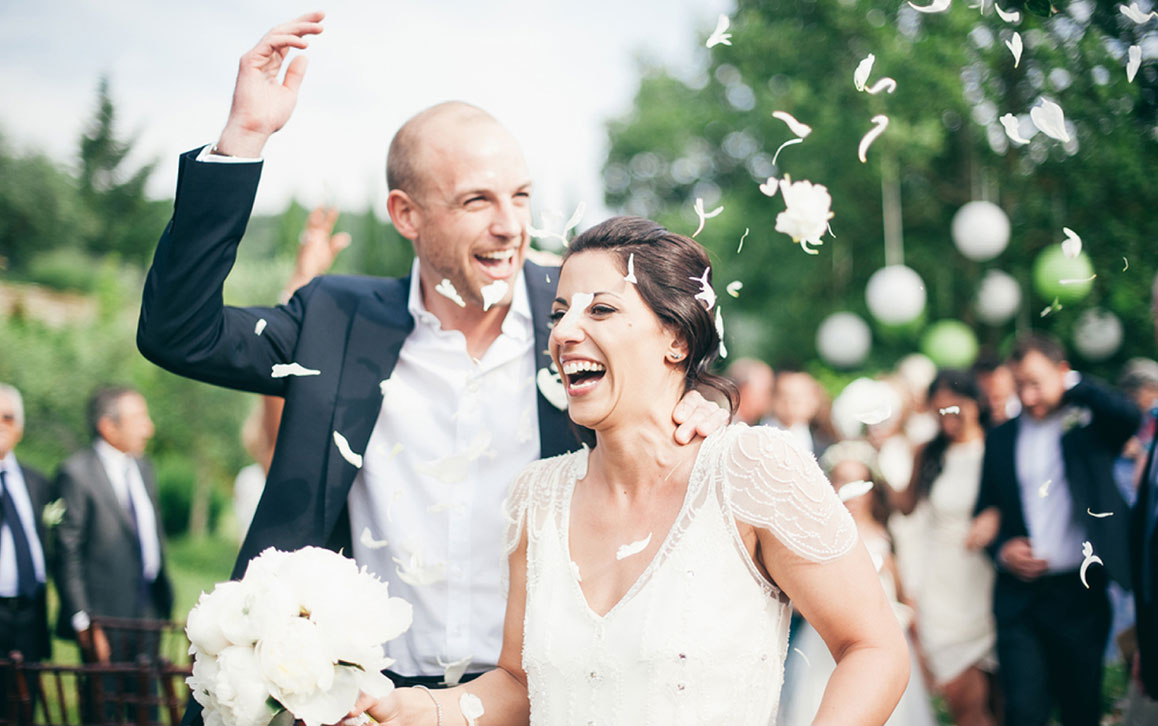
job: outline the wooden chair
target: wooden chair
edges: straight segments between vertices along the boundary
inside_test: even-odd
[[[136,661],[138,655],[144,655],[175,664],[190,664],[190,657],[188,651],[190,645],[184,630],[184,624],[175,621],[151,619],[134,619],[94,616],[90,619],[93,626],[102,628],[110,644],[114,644],[113,653],[115,661],[118,651],[131,655],[118,660]],[[86,661],[93,662],[97,660],[92,652],[87,652],[83,655]],[[124,644],[119,649],[115,644]]]

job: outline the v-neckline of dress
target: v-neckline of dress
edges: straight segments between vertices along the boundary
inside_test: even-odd
[[[716,432],[705,438],[695,456],[680,508],[659,547],[647,565],[624,594],[604,614],[599,614],[591,606],[578,578],[573,576],[569,578],[573,588],[588,616],[600,623],[606,622],[612,615],[624,607],[652,578],[655,569],[660,566],[659,560],[664,553],[670,551],[675,545],[673,538],[678,536],[679,524],[687,517],[695,486],[700,476],[705,449],[709,443],[720,432]],[[587,474],[591,450],[584,446],[581,459],[577,459],[569,474],[564,496],[564,504],[561,514],[562,520],[560,524],[563,550],[567,561],[575,568],[570,542],[571,516],[575,487],[579,479]]]

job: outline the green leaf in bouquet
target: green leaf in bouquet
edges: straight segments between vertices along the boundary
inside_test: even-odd
[[[287,709],[278,704],[276,705],[280,710],[277,711],[269,723],[269,726],[293,726],[295,719],[292,713]]]

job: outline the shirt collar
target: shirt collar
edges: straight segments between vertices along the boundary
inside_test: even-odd
[[[533,333],[533,328],[529,298],[524,272],[521,268],[515,279],[512,302],[501,326],[503,334],[519,339],[529,338]],[[441,330],[441,324],[437,317],[426,308],[422,300],[421,281],[419,270],[419,259],[415,257],[412,264],[410,285],[407,304],[408,311],[415,320],[429,326],[435,330]]]
[[[94,448],[100,459],[110,465],[116,465],[118,471],[134,459],[127,454],[117,449],[102,438],[98,436],[94,443]]]
[[[17,462],[13,451],[9,451],[7,455],[0,459],[0,471],[15,472],[17,468]]]

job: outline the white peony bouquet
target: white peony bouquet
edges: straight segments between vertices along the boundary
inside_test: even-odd
[[[389,597],[387,584],[342,555],[315,546],[288,553],[270,548],[251,561],[242,580],[219,583],[211,593],[203,593],[188,617],[186,630],[194,657],[191,677],[186,680],[203,711],[205,726],[266,726],[280,712],[287,711],[310,726],[339,722],[354,704],[360,691],[378,697],[386,696],[394,686],[380,671],[393,662],[384,655],[383,644],[404,632],[412,622],[412,606],[401,598]]]

